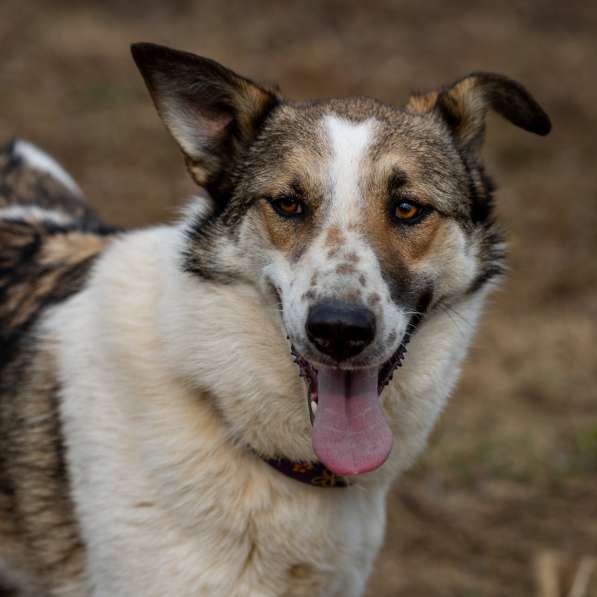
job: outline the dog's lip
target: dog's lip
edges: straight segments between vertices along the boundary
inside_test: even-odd
[[[401,366],[407,351],[406,345],[411,337],[407,334],[405,334],[401,343],[388,359],[379,363],[373,363],[356,367],[352,367],[341,364],[331,365],[313,360],[306,357],[296,349],[295,345],[291,342],[291,353],[293,358],[299,369],[299,374],[305,381],[307,388],[307,396],[310,409],[312,402],[317,402],[317,376],[319,368],[324,367],[338,369],[344,371],[356,371],[370,369],[378,369],[378,394],[381,394],[386,385],[391,381],[395,369]]]

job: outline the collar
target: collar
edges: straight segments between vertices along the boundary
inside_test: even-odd
[[[265,458],[261,458],[268,464],[284,475],[299,482],[313,486],[325,488],[348,487],[352,483],[345,477],[337,475],[331,471],[320,462],[295,462],[282,458],[271,459]]]

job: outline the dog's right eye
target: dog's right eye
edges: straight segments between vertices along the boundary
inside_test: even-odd
[[[270,203],[276,212],[284,218],[295,218],[304,215],[306,208],[304,203],[297,197],[289,195],[276,198],[270,199]]]

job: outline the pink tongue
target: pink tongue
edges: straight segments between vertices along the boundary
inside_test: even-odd
[[[381,407],[377,391],[378,379],[378,369],[374,368],[362,370],[348,371],[321,368],[318,373],[318,400],[312,439],[314,451],[322,462],[333,472],[340,475],[354,475],[369,472],[381,466],[387,458],[392,448],[393,438]]]

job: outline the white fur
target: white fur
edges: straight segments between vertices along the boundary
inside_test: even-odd
[[[193,196],[191,200],[182,208],[181,213],[180,222],[183,227],[186,223],[191,222],[195,225],[200,221],[207,217],[213,210],[213,200],[205,190],[199,195]]]
[[[23,221],[32,223],[41,221],[60,226],[65,226],[72,223],[72,216],[55,210],[50,210],[31,205],[18,205],[14,204],[6,207],[0,208],[0,220]]]
[[[454,383],[483,298],[471,299],[456,309],[471,324],[457,328],[447,316],[437,313],[424,323],[413,340],[408,361],[386,393],[385,406],[397,443],[387,464],[345,489],[317,489],[291,481],[264,463],[252,451],[274,449],[290,458],[312,456],[303,389],[269,305],[249,285],[217,285],[200,281],[180,271],[178,265],[182,226],[132,233],[114,243],[99,260],[87,289],[55,309],[45,325],[49,336],[56,339],[63,396],[61,409],[74,500],[88,554],[86,575],[94,597],[234,596],[361,596],[385,530],[385,495],[393,478],[413,461],[423,444]]]
[[[367,151],[374,137],[376,127],[376,123],[373,118],[357,123],[352,122],[334,115],[326,115],[323,123],[327,141],[331,149],[330,162],[327,168],[331,180],[330,188],[333,203],[330,213],[334,221],[346,225],[360,218],[365,203],[361,190],[361,185],[363,173],[363,163],[367,155]]]
[[[40,149],[36,146],[24,140],[16,140],[13,150],[14,154],[18,156],[30,167],[50,175],[63,184],[68,190],[77,195],[82,194],[80,189],[74,180],[60,165],[56,160]]]

